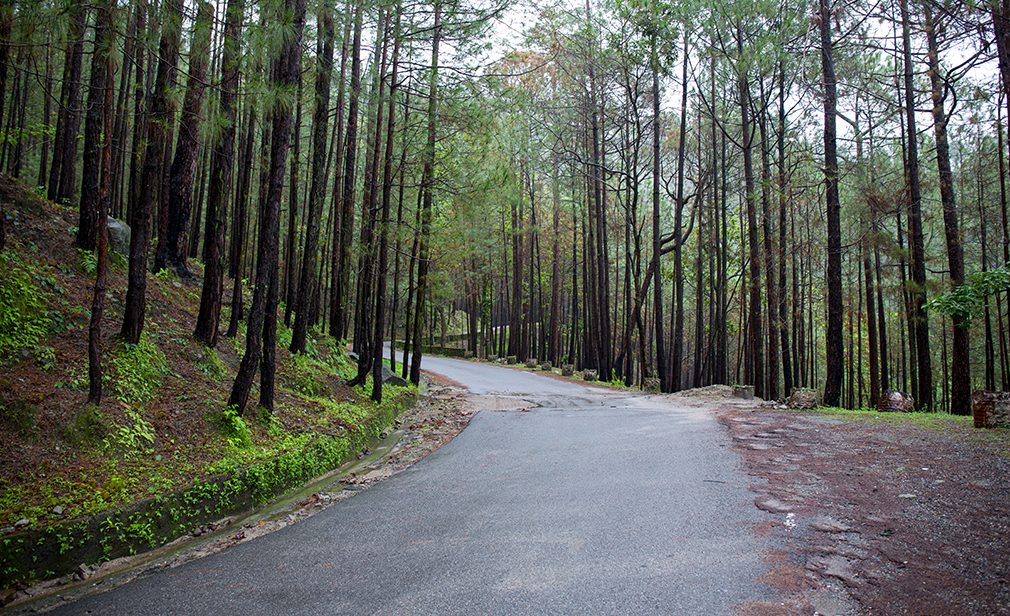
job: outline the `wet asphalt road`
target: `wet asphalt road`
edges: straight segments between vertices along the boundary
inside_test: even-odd
[[[516,393],[539,406],[527,412],[482,410],[454,441],[412,467],[297,524],[214,555],[153,574],[116,589],[59,607],[58,614],[266,614],[727,614],[742,602],[768,598],[770,590],[756,580],[765,570],[762,555],[769,546],[753,534],[751,525],[762,520],[726,435],[708,414],[653,398],[602,390],[501,367],[429,357],[423,367],[465,384],[477,395],[477,408],[503,408],[495,402]]]

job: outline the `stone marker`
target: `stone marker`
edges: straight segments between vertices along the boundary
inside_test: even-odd
[[[598,372],[599,371],[595,370],[588,369],[583,371],[583,379],[586,381],[596,381],[598,377]]]
[[[1010,392],[999,392],[977,391],[972,396],[972,407],[975,427],[980,428],[1010,427]]]
[[[573,376],[575,368],[574,364],[562,364],[562,376]]]
[[[813,409],[821,405],[820,394],[818,390],[803,388],[796,388],[793,392],[787,399],[786,403],[789,408],[796,409]]]
[[[888,390],[881,396],[877,407],[879,412],[910,412],[914,411],[915,404],[912,396],[896,390]]]

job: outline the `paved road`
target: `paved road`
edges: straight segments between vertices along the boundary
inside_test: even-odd
[[[466,384],[477,395],[477,405],[492,409],[499,396],[517,394],[540,405],[529,412],[480,411],[465,431],[451,443],[409,469],[303,521],[231,549],[61,607],[58,614],[320,614],[727,614],[741,602],[769,597],[770,590],[758,582],[767,545],[753,534],[750,525],[761,520],[725,435],[707,414],[658,400],[593,388],[505,368],[440,358],[425,358],[425,368]]]

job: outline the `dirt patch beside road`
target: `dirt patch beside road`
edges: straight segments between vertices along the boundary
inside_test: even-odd
[[[891,615],[1010,614],[1010,447],[1006,435],[976,432],[965,422],[918,424],[913,422],[875,421],[870,417],[840,419],[812,413],[726,407],[716,412],[721,423],[727,427],[750,475],[760,480],[754,486],[756,506],[777,516],[775,521],[754,530],[783,537],[788,548],[788,558],[775,569],[782,574],[769,581],[783,592],[786,603],[817,605],[816,596],[829,589],[843,589],[866,613]]]

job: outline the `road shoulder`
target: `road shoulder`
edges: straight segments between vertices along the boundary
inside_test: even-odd
[[[754,478],[755,505],[776,517],[755,531],[780,538],[787,547],[784,553],[769,556],[775,563],[768,578],[793,604],[812,603],[825,596],[849,597],[869,614],[1010,614],[1010,484],[1010,448],[1007,436],[974,431],[968,426],[902,421],[902,417],[844,416],[793,412],[763,407],[720,406],[715,413],[732,438],[734,449],[741,454],[746,471]]]

